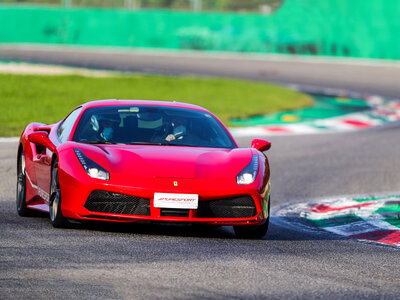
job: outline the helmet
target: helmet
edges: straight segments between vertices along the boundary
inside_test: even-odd
[[[162,114],[158,108],[148,107],[144,107],[146,108],[141,108],[139,113],[137,114],[139,127],[144,128],[155,129],[161,127],[163,124],[164,115]]]

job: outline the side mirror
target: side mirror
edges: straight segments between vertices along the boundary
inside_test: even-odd
[[[262,152],[269,150],[271,147],[271,143],[268,141],[261,139],[253,139],[251,145],[251,147],[256,149]]]
[[[48,137],[48,133],[44,131],[37,131],[28,135],[28,140],[33,143],[41,145],[47,148],[53,152],[54,152],[56,148],[53,143],[52,143]]]

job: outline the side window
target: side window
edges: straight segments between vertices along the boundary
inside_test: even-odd
[[[70,134],[77,118],[79,115],[83,107],[79,107],[69,114],[66,118],[60,125],[58,129],[58,135],[61,142],[63,143],[67,141]]]

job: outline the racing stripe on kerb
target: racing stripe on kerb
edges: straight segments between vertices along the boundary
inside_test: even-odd
[[[231,133],[235,136],[239,137],[244,136],[260,136],[283,135],[310,134],[332,132],[336,132],[351,131],[373,127],[400,120],[400,104],[399,99],[389,99],[376,95],[365,95],[338,90],[331,90],[318,92],[322,94],[328,94],[332,93],[338,95],[347,95],[347,96],[361,99],[365,102],[365,106],[369,108],[361,112],[357,112],[346,114],[340,116],[328,118],[318,118],[308,121],[296,121],[279,124],[262,124],[256,126],[240,127],[236,127],[230,128]],[[319,91],[312,89],[307,92],[314,93]],[[306,93],[308,89],[299,89]],[[296,89],[296,86],[291,87]]]
[[[380,243],[384,244],[388,244],[400,247],[400,195],[389,195],[391,196],[354,198],[346,197],[321,201],[320,203],[309,206],[307,210],[300,213],[301,217],[309,221],[314,225],[330,232],[341,235]]]

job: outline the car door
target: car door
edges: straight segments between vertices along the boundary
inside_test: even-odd
[[[46,181],[47,183],[51,166],[51,162],[52,152],[48,149],[41,145],[35,144],[35,149],[33,159],[34,166],[36,177],[38,194],[41,199],[47,204],[49,200],[49,187],[46,187]]]

